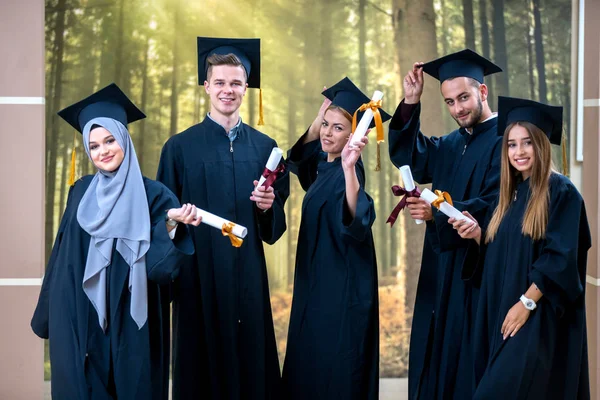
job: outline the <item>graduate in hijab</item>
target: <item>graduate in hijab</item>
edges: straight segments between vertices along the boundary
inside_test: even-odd
[[[488,90],[484,78],[501,70],[498,66],[471,50],[466,49],[426,63],[415,63],[403,80],[405,97],[399,105],[389,125],[389,145],[390,157],[395,166],[409,165],[416,182],[423,184],[431,183],[433,188],[450,193],[456,209],[469,211],[478,217],[484,216],[498,192],[500,164],[500,139],[496,134],[497,117],[488,104]],[[426,230],[412,323],[409,358],[409,398],[426,400],[443,399],[468,399],[472,385],[469,371],[472,363],[470,330],[473,326],[478,289],[461,280],[461,270],[465,258],[466,244],[447,223],[448,217],[419,197],[409,197],[406,202],[412,218],[426,221]],[[441,132],[430,132],[428,136],[421,132],[421,97],[424,85],[424,72],[439,81],[441,94],[448,111],[458,125],[457,129],[445,135]]]
[[[298,239],[292,307],[283,374],[284,399],[321,399],[326,400],[377,399],[379,378],[378,284],[375,251],[371,229],[375,217],[374,200],[365,192],[365,172],[360,156],[368,140],[365,136],[356,145],[351,144],[352,116],[360,106],[371,101],[347,77],[322,93],[326,98],[315,120],[307,131],[290,150],[288,160],[291,171],[297,175],[306,194],[302,206],[302,216]],[[383,122],[390,116],[380,110]]]
[[[178,276],[180,260],[194,252],[186,227],[177,223],[200,223],[195,218],[195,207],[191,205],[180,206],[175,196],[163,185],[142,176],[127,124],[146,117],[114,83],[83,100],[60,111],[59,115],[82,134],[86,153],[97,169],[96,175],[81,177],[70,189],[67,202],[44,278],[38,303],[31,322],[32,329],[39,337],[49,339],[53,399],[168,399],[169,325],[169,297],[160,289]]]
[[[182,202],[189,202],[207,211],[248,228],[248,233],[240,247],[233,247],[220,231],[204,224],[190,230],[196,253],[173,286],[173,396],[174,400],[191,399],[280,399],[280,370],[272,316],[266,263],[263,243],[274,244],[286,230],[284,205],[289,193],[289,176],[287,172],[280,173],[269,188],[256,186],[271,152],[278,145],[273,139],[243,122],[240,116],[240,107],[248,88],[260,88],[260,39],[233,39],[200,37],[198,41],[198,77],[210,99],[210,111],[203,121],[170,138],[164,145],[156,178],[171,189]]]
[[[590,399],[586,329],[585,296],[587,251],[591,246],[591,238],[583,199],[569,179],[555,171],[552,164],[551,144],[560,144],[562,131],[562,108],[516,98],[499,97],[498,134],[503,135],[500,193],[495,206],[480,226],[468,212],[464,212],[473,222],[448,220],[463,238],[471,239],[471,256],[478,257],[479,262],[467,264],[475,267],[463,270],[464,279],[481,279],[481,289],[474,333],[475,341],[475,399]]]

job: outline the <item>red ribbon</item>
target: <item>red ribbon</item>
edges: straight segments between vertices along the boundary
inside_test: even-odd
[[[398,216],[400,211],[405,207],[407,202],[407,198],[412,197],[420,197],[421,193],[417,186],[411,191],[407,191],[407,190],[397,185],[393,185],[391,189],[395,197],[403,196],[401,200],[393,210],[385,223],[390,223],[390,227],[393,226]]]
[[[263,177],[267,180],[261,185],[266,189],[267,189],[274,183],[276,179],[278,174],[285,171],[285,165],[281,163],[280,163],[276,169],[272,171],[267,168],[265,168],[262,174],[262,178]]]

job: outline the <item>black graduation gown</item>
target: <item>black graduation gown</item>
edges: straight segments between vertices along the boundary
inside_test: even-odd
[[[80,399],[168,399],[169,323],[169,299],[160,286],[168,284],[178,275],[182,258],[193,253],[193,246],[185,226],[178,226],[174,241],[169,238],[165,222],[165,209],[180,207],[177,199],[164,185],[146,178],[144,182],[151,218],[151,243],[145,257],[148,277],[148,320],[140,330],[130,315],[129,266],[114,248],[111,263],[107,270],[107,282],[108,326],[105,334],[99,326],[97,313],[83,290],[82,285],[90,238],[77,222],[77,208],[93,177],[88,175],[77,181],[70,190],[67,203],[44,278],[38,303],[31,322],[32,329],[39,337],[49,339],[52,399]]]
[[[301,185],[307,192],[304,198],[296,259],[293,298],[283,376],[285,399],[321,399],[326,400],[377,399],[379,379],[378,369],[379,355],[377,266],[371,228],[375,218],[374,202],[364,190],[364,169],[361,162],[357,163],[356,170],[360,185],[356,212],[354,220],[348,212],[345,196],[345,181],[340,158],[328,163],[318,140],[303,146],[300,140],[291,150],[289,160],[290,170],[298,175]]]
[[[173,399],[278,399],[280,387],[280,371],[271,308],[263,241],[273,245],[286,230],[284,204],[289,192],[289,177],[287,172],[279,176],[274,185],[276,198],[270,210],[263,214],[249,198],[253,189],[253,179],[258,181],[276,141],[243,123],[236,140],[231,143],[223,127],[206,116],[204,121],[170,138],[162,150],[157,179],[173,190],[182,203],[191,203],[200,208],[248,228],[248,233],[241,247],[236,249],[219,230],[204,224],[191,229],[196,255],[174,284],[173,317],[174,350],[173,355]]]
[[[474,399],[590,399],[586,329],[585,296],[587,252],[592,243],[583,200],[574,185],[564,176],[554,173],[550,179],[549,217],[545,239],[535,241],[521,233],[523,219],[529,197],[529,179],[517,186],[517,198],[512,203],[500,225],[494,241],[481,247],[480,260],[484,260],[482,271],[466,271],[466,279],[481,274],[481,289],[475,329],[475,377],[478,384]],[[500,331],[508,312],[533,283],[537,285],[543,296],[525,324],[515,335],[504,340]],[[472,242],[473,249],[479,247]]]
[[[461,281],[461,269],[466,251],[466,244],[447,222],[448,218],[443,213],[434,211],[434,221],[427,221],[423,253],[413,317],[409,357],[409,399],[466,399],[472,388],[470,369],[472,363],[470,330],[472,326],[478,289]],[[400,103],[390,123],[389,136],[389,149],[391,159],[395,166],[410,165],[414,180],[422,184],[432,183],[432,188],[449,192],[457,209],[469,211],[473,216],[483,218],[490,203],[497,195],[499,185],[501,137],[497,135],[497,118],[493,118],[474,127],[471,135],[462,127],[442,137],[427,137],[420,132],[420,103],[416,105],[407,121],[402,118],[401,109],[406,104]]]

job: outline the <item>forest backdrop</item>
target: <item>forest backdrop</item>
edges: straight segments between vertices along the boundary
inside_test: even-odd
[[[495,110],[497,95],[523,97],[565,106],[565,127],[569,127],[570,110],[571,0],[194,0],[46,0],[46,253],[48,257],[66,200],[68,166],[74,141],[74,130],[57,116],[55,112],[115,81],[149,117],[129,126],[144,175],[154,179],[161,149],[167,138],[202,120],[208,111],[208,98],[197,82],[196,36],[261,37],[262,82],[265,125],[257,128],[274,138],[282,149],[288,150],[314,118],[321,103],[321,90],[348,75],[369,97],[374,90],[384,91],[384,109],[392,114],[402,97],[401,79],[416,61],[428,61],[469,46],[505,69],[489,80],[491,109]],[[392,229],[384,222],[397,202],[389,188],[401,178],[388,158],[386,142],[382,147],[382,171],[375,173],[375,146],[368,146],[363,157],[368,167],[367,189],[376,202],[377,219],[373,228],[378,260],[380,288],[381,377],[402,377],[407,375],[409,337],[424,231],[403,214]],[[274,246],[265,245],[278,347],[283,361],[291,301],[297,235],[304,192],[293,175],[287,207],[288,231]],[[441,99],[438,82],[426,76],[421,126],[425,134],[438,136],[456,128]],[[243,121],[254,127],[258,119],[258,90],[249,89],[241,109]],[[77,137],[77,177],[95,173]]]

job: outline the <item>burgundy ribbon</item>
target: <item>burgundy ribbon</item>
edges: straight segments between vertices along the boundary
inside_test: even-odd
[[[265,168],[262,174],[262,178],[263,177],[267,180],[261,185],[266,189],[267,189],[274,183],[276,179],[278,174],[285,171],[285,165],[281,163],[280,163],[276,169],[272,171],[267,168]]]
[[[385,223],[390,223],[390,227],[393,226],[398,216],[400,211],[405,207],[407,202],[407,198],[412,197],[420,197],[421,193],[417,186],[411,191],[407,191],[407,190],[397,185],[393,185],[391,189],[395,197],[403,196],[401,200],[393,210]]]

